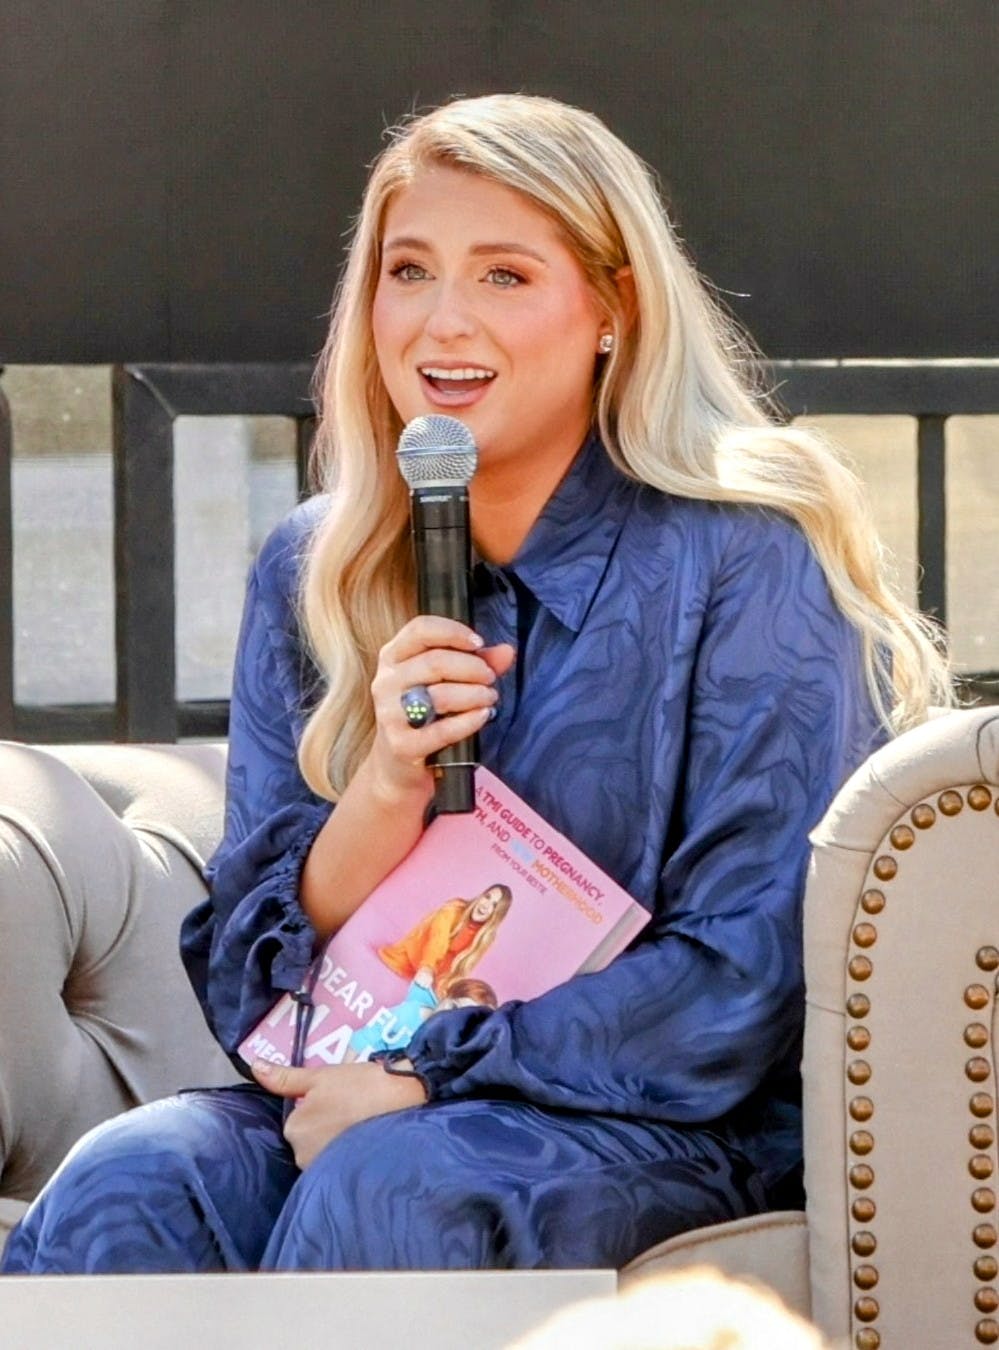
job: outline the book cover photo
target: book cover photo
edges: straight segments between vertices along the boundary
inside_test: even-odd
[[[300,1061],[309,1067],[367,1059],[377,1051],[403,1049],[425,1020],[455,1007],[478,1005],[494,1009],[504,1002],[534,998],[578,973],[601,968],[628,945],[650,918],[649,913],[491,772],[481,767],[476,770],[476,804],[473,813],[440,816],[431,822],[409,854],[328,941],[313,963],[304,987],[310,990],[312,1005]],[[239,1053],[248,1063],[257,1058],[291,1064],[299,1003],[286,993],[240,1044]]]

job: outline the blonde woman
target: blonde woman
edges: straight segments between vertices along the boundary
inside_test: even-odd
[[[414,928],[398,941],[378,948],[378,957],[394,972],[407,979],[416,979],[442,997],[445,985],[471,971],[495,940],[497,931],[512,903],[512,892],[505,884],[493,884],[471,899],[453,898],[424,917]]]
[[[7,1269],[43,1271],[615,1266],[679,1230],[794,1202],[800,1195],[799,1045],[802,1021],[800,903],[809,832],[841,782],[884,738],[948,694],[942,663],[921,625],[886,589],[875,537],[854,478],[816,438],[774,425],[752,385],[750,360],[680,249],[646,168],[596,117],[545,99],[497,96],[455,102],[401,127],[372,170],[320,367],[318,464],[327,489],[291,516],[265,546],[251,577],[234,683],[226,838],[208,869],[211,896],[184,923],[183,958],[215,1034],[230,1053],[279,992],[297,988],[318,941],[342,923],[418,839],[431,792],[428,754],[479,730],[484,761],[654,913],[646,932],[605,971],[571,980],[536,1001],[449,1010],[426,1020],[402,1056],[313,1070],[257,1068],[258,1085],[187,1094],[104,1125],[75,1152],[9,1243]],[[399,431],[412,417],[443,411],[467,423],[481,454],[470,496],[477,585],[476,630],[416,613],[405,490],[393,460]],[[420,727],[406,720],[415,690],[437,714]]]

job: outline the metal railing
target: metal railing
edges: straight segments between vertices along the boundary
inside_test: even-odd
[[[12,442],[9,410],[0,388],[0,736],[28,741],[118,740],[170,741],[189,736],[224,736],[228,718],[224,701],[178,701],[176,693],[173,468],[173,423],[179,415],[280,415],[296,420],[299,491],[305,492],[307,453],[314,425],[309,394],[311,368],[302,364],[206,365],[123,365],[113,368],[113,435],[116,698],[115,704],[19,706],[14,698],[11,479]],[[847,361],[777,361],[769,367],[774,395],[788,414],[912,415],[917,419],[918,595],[921,608],[946,622],[946,492],[945,423],[950,415],[999,413],[999,360],[937,361]],[[997,673],[983,671],[962,678],[970,693],[995,701]]]

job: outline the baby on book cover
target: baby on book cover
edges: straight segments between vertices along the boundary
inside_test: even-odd
[[[377,1052],[404,1048],[426,1019],[459,1007],[495,1008],[506,1001],[536,997],[580,971],[600,968],[626,946],[648,920],[650,914],[488,770],[476,770],[476,808],[471,814],[438,816],[425,831],[415,847],[323,948],[310,973],[312,1008],[303,1061],[308,1067],[366,1059]],[[299,1004],[286,994],[241,1044],[239,1052],[247,1062],[260,1058],[290,1063]]]

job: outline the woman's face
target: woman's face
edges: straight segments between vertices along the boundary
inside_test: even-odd
[[[533,468],[567,467],[588,430],[599,336],[609,328],[579,262],[548,217],[515,190],[445,165],[418,170],[412,182],[391,198],[384,221],[383,255],[372,315],[375,346],[384,384],[402,421],[433,413],[453,415],[468,425],[476,440],[483,468],[517,460],[528,475]]]
[[[477,922],[484,922],[492,916],[499,904],[501,896],[501,892],[493,886],[480,895],[476,900],[471,911],[471,918]]]

